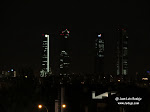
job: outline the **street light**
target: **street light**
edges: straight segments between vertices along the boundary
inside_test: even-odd
[[[38,108],[41,109],[42,107],[41,103],[39,106],[38,104]]]
[[[66,108],[66,105],[64,104],[63,103],[62,108]]]
[[[48,111],[47,107],[41,104],[40,105],[39,103],[38,108],[41,109],[44,107],[47,111],[48,112]]]

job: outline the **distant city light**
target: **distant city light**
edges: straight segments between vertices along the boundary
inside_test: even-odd
[[[150,73],[150,71],[147,71],[147,73]]]
[[[123,28],[122,31],[126,32],[125,28],[124,30]]]
[[[148,80],[148,78],[142,78],[142,80]]]
[[[11,71],[14,71],[12,68]]]
[[[83,82],[80,83],[83,84],[84,84],[84,80]]]
[[[99,34],[98,37],[101,37],[101,34]]]

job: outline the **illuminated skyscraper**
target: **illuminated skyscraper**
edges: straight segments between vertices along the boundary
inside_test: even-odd
[[[121,77],[127,75],[128,73],[128,36],[126,28],[125,28],[121,26],[117,28],[116,36],[117,42],[117,75],[120,75]]]
[[[95,55],[96,53],[95,58],[95,71],[96,75],[100,76],[98,77],[103,77],[104,73],[104,38],[102,34],[98,34],[95,41]]]
[[[49,35],[45,34],[42,34],[42,70],[40,72],[40,77],[45,77],[49,74],[50,70],[50,65],[49,62],[50,64],[49,60],[50,62],[49,58],[50,60],[49,53]]]
[[[60,53],[61,51],[60,56],[60,75],[69,75],[69,67],[70,63],[69,52],[69,38],[70,30],[69,32],[66,28],[66,30],[62,31],[60,35],[61,46],[61,50]]]

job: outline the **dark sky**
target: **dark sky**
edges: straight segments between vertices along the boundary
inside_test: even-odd
[[[50,2],[42,0],[41,1],[25,0],[19,1],[3,1],[0,5],[1,21],[1,25],[0,52],[0,59],[1,65],[31,65],[38,68],[40,65],[40,47],[41,42],[40,38],[42,33],[46,33],[50,34],[51,40],[51,48],[53,49],[51,52],[51,58],[52,68],[57,68],[57,62],[59,46],[58,39],[59,41],[59,32],[67,28],[70,30],[70,44],[72,60],[72,68],[71,68],[73,72],[82,72],[93,73],[93,52],[95,35],[98,31],[98,33],[104,33],[105,37],[105,57],[106,63],[105,65],[107,73],[112,73],[113,69],[113,60],[112,56],[113,52],[112,49],[114,44],[113,37],[113,29],[115,24],[124,24],[128,26],[129,42],[129,70],[131,74],[137,71],[142,72],[150,69],[150,43],[150,33],[149,35],[150,27],[150,21],[149,3],[144,1],[138,2],[134,0],[115,1],[102,0],[104,1],[88,1],[84,2],[70,1],[61,1]]]

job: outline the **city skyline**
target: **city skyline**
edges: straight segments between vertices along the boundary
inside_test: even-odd
[[[94,58],[93,57],[95,55],[94,52],[92,51],[92,49],[94,50],[94,38],[93,38],[93,40],[92,40],[93,42],[92,43],[90,43],[93,48],[89,50],[91,50],[91,52],[93,52],[93,54],[92,53],[90,54],[91,57],[88,57],[92,59],[91,63],[93,63],[93,66],[91,67],[91,70],[92,72],[89,72],[89,73],[94,73],[94,70],[95,68],[94,68]],[[12,63],[10,65],[12,65],[13,68],[13,65],[19,65],[19,66],[21,65],[24,66],[24,65],[28,65],[27,63],[26,64],[23,63],[23,64]],[[106,40],[107,40],[106,43],[107,44],[107,47],[109,47],[108,44],[109,42],[106,37]],[[35,66],[36,63],[35,64],[31,63],[29,65],[31,67],[32,65]],[[107,49],[107,52],[108,54],[106,56],[108,56],[109,53],[108,53],[110,51]],[[114,54],[110,54],[113,58]],[[92,36],[94,37],[95,35],[94,35],[94,32]],[[51,60],[51,61],[56,61],[56,59],[55,60]],[[104,35],[109,35],[109,34],[104,34]],[[54,37],[58,39],[59,37]],[[85,73],[88,73],[88,72],[85,71]],[[108,61],[106,60],[107,63],[108,64]],[[55,65],[51,65],[51,66],[55,66]],[[40,64],[42,63],[39,61]],[[57,42],[57,45],[59,42]],[[112,47],[115,47],[115,46],[112,46]],[[52,54],[51,55],[53,55],[54,58],[54,55]],[[80,71],[76,73],[79,73]],[[139,71],[136,71],[136,72],[139,72]],[[58,45],[57,47],[60,46]],[[49,32],[48,34],[50,34]],[[58,41],[60,41],[59,39]],[[41,48],[39,50],[40,51]],[[41,55],[40,53],[39,55]],[[82,73],[83,71],[81,71]],[[56,34],[59,35],[59,34]],[[73,44],[75,45],[74,43]],[[90,46],[87,46],[90,47]],[[40,67],[40,66],[37,66]],[[96,34],[96,32],[95,33]],[[87,52],[88,53],[88,51]],[[58,57],[56,56],[56,57]],[[53,35],[53,34],[52,34]],[[51,36],[52,37],[52,36]],[[50,39],[51,40],[51,39]],[[54,47],[54,46],[53,46]],[[52,49],[51,49],[52,50]],[[73,53],[73,52],[72,52]],[[57,54],[58,55],[58,54]],[[41,58],[41,57],[40,57]],[[109,60],[109,59],[108,59]],[[7,64],[6,64],[7,65]],[[4,65],[5,66],[5,65]],[[115,66],[115,65],[114,65]],[[105,68],[106,69],[106,68]],[[148,70],[148,69],[147,69]],[[145,71],[146,72],[146,71]],[[109,73],[109,72],[108,73]]]
[[[1,58],[0,60],[2,65],[18,64],[19,65],[36,65],[38,69],[40,65],[40,38],[42,33],[46,33],[50,35],[50,37],[54,37],[53,40],[57,41],[58,39],[59,32],[64,29],[68,28],[71,32],[72,54],[73,60],[72,65],[74,69],[73,72],[86,72],[90,73],[93,72],[93,61],[91,58],[93,54],[92,48],[94,48],[93,35],[97,32],[101,32],[105,34],[106,41],[107,45],[106,48],[108,52],[106,58],[108,66],[106,70],[110,73],[113,69],[112,66],[113,66],[111,57],[112,53],[111,49],[112,45],[113,29],[113,25],[118,24],[127,24],[129,28],[128,30],[130,39],[129,40],[129,71],[131,71],[131,74],[135,74],[135,72],[142,72],[146,71],[150,68],[149,64],[150,60],[149,57],[150,55],[148,51],[150,47],[149,42],[150,41],[149,36],[149,8],[146,2],[121,2],[101,2],[101,4],[91,3],[93,4],[88,3],[84,4],[83,2],[72,4],[66,4],[62,2],[62,5],[57,4],[56,2],[50,4],[54,4],[54,6],[43,3],[45,2],[40,3],[31,1],[32,2],[22,2],[18,3],[16,2],[7,4],[6,2],[3,3],[2,12],[2,21],[5,21],[2,23],[1,38],[1,48],[0,46],[1,54]],[[57,49],[55,43],[51,44],[55,45],[53,53],[55,56]],[[65,8],[63,5],[69,6]],[[95,6],[95,8],[91,8],[91,6]],[[65,10],[67,13],[63,14]],[[63,8],[63,11],[59,10]],[[5,8],[7,5],[8,9]],[[58,9],[55,8],[56,5]],[[49,12],[50,14],[46,16]],[[80,66],[77,65],[80,63]]]

